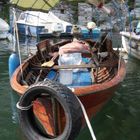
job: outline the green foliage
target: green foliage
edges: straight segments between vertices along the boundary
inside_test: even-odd
[[[6,21],[7,22],[9,22],[9,6],[5,4],[6,5],[3,5],[1,10],[0,13],[0,17]]]

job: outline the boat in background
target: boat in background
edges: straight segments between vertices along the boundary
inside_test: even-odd
[[[42,36],[48,35],[48,36],[52,34],[53,33],[57,32],[62,33],[69,33],[71,32],[72,24],[67,22],[60,19],[51,12],[45,13],[37,11],[24,11],[26,12],[21,12],[21,13],[18,20],[17,21],[18,30],[20,34],[24,35],[37,37],[39,34],[40,38]]]
[[[8,35],[10,28],[7,22],[0,18],[0,39],[6,39]]]
[[[122,45],[124,49],[129,55],[134,57],[138,59],[140,59],[140,35],[139,35],[134,32],[128,32],[122,31],[124,32],[120,32],[122,39]]]

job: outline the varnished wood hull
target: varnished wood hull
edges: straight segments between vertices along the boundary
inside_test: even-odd
[[[98,75],[101,75],[101,77],[97,77],[97,82],[91,85],[71,88],[72,92],[78,97],[84,106],[86,110],[89,117],[89,118],[93,118],[91,117],[97,114],[96,113],[100,111],[105,104],[111,99],[116,89],[123,80],[125,76],[126,72],[125,63],[123,59],[121,59],[117,58],[113,64],[113,60],[112,59],[112,64],[108,62],[107,64],[106,62],[106,69],[102,64]],[[34,55],[29,58],[22,63],[21,67],[18,67],[14,73],[10,81],[11,86],[13,90],[17,92],[19,95],[23,95],[26,91],[28,88],[28,86],[22,83],[21,77],[26,77],[25,78],[27,82],[28,77],[32,77],[31,69],[34,71],[32,68],[33,65],[30,65],[31,61],[37,55]],[[44,115],[40,115],[40,111],[44,112],[44,114],[47,114],[43,111],[45,111],[44,107],[42,105],[38,105],[41,103],[36,103],[38,104],[34,104],[34,111],[36,115],[37,115],[39,119],[46,129],[48,128],[48,127],[48,123],[44,124],[43,124],[44,120]],[[49,118],[45,116],[46,117],[45,121],[50,123],[51,125],[51,121],[49,122]],[[37,79],[38,76],[40,72],[40,70],[39,69],[37,75],[35,79]],[[21,76],[21,72],[20,68],[22,67],[23,75]],[[43,46],[47,44],[47,42],[42,42]],[[54,127],[50,126],[49,129],[51,130]],[[63,114],[60,114],[61,118],[63,118]],[[108,70],[108,65],[110,65],[111,69],[109,68]],[[60,121],[63,122],[63,119]],[[35,109],[36,107],[37,109],[37,110]],[[49,132],[52,133],[54,132]],[[102,79],[102,83],[101,81]]]
[[[125,67],[125,63],[122,59],[121,62],[120,68],[117,75],[111,80],[107,82],[101,84],[97,84],[89,86],[76,88],[74,90],[74,94],[77,95],[84,105],[88,113],[88,114],[92,115],[93,114],[95,115],[101,108],[112,96],[118,86],[123,80],[126,72]],[[20,68],[17,68],[17,69],[13,75],[10,82],[11,84],[12,89],[14,90],[20,95],[24,94],[28,87],[20,85],[18,81],[18,77],[20,74]],[[26,64],[27,66],[26,62],[22,64],[23,67],[23,69]]]

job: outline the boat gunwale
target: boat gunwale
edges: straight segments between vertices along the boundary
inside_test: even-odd
[[[138,41],[136,42],[140,42],[140,37],[139,39],[139,40],[138,40],[134,38],[130,39],[132,38],[130,36],[122,35],[121,38],[122,42],[124,42],[123,45],[123,47],[126,53],[130,54],[131,56],[135,58],[140,59],[140,55],[138,54],[140,54],[139,49],[140,46],[137,47],[139,48],[136,48],[132,46],[131,47],[127,40],[131,40],[133,42]]]
[[[131,40],[140,41],[140,36],[135,34],[133,33],[135,32],[120,32],[121,36],[123,36]]]
[[[96,93],[100,93],[102,91],[109,89],[118,85],[122,82],[125,76],[126,73],[125,66],[126,68],[125,63],[123,59],[121,59],[120,64],[119,72],[118,70],[117,73],[110,81],[108,81],[101,83],[97,83],[87,86],[83,86],[71,88],[75,95],[76,94],[78,96],[84,96],[90,94]],[[27,89],[28,89],[26,85],[22,85],[19,83],[17,78],[18,78],[20,74],[21,76],[21,72],[20,68],[22,67],[23,71],[25,69],[28,64],[26,63],[34,56],[36,55],[34,55],[24,61],[21,65],[21,66],[18,67],[13,74],[10,80],[10,84],[13,90],[17,92],[20,95],[24,94]]]

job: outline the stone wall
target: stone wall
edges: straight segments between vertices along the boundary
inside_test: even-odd
[[[69,22],[73,24],[77,24],[85,26],[88,22],[92,21],[96,22],[97,26],[99,26],[104,30],[109,30],[114,28],[116,30],[118,27],[118,31],[121,26],[121,31],[124,27],[126,19],[125,18],[128,13],[128,11],[126,14],[125,10],[126,5],[123,6],[118,2],[114,0],[111,0],[113,1],[105,5],[106,7],[110,8],[114,8],[114,12],[115,11],[113,15],[109,15],[102,10],[103,9],[98,9],[98,8],[86,3],[70,3],[72,4],[63,1],[51,10],[56,16],[65,21]],[[133,15],[136,17],[140,17],[140,13],[136,14],[139,9],[135,9],[135,10],[132,15]],[[136,2],[137,6],[140,2],[139,0]]]
[[[72,7],[72,6],[66,3],[66,2],[62,2],[60,3],[52,10],[50,11],[52,12],[58,17],[63,20],[68,22],[73,23],[74,22],[73,17],[74,10],[73,12]]]
[[[121,14],[123,17],[123,13],[124,7],[121,11],[121,6],[119,2],[115,1],[111,2],[106,5],[105,6],[109,8],[113,8],[113,6],[115,11],[116,11],[112,17],[106,13],[102,10],[97,8],[98,7],[91,6],[90,4],[84,3],[80,3],[73,5],[73,4],[71,5],[65,2],[62,2],[52,10],[53,13],[61,19],[71,23],[74,24],[76,23],[77,24],[84,26],[86,26],[88,22],[93,21],[104,30],[109,30],[115,28],[113,27],[114,25],[117,30],[116,26],[117,27],[118,26],[122,28],[125,26],[123,24],[126,22],[123,22],[124,19],[120,17]],[[117,6],[117,9],[114,8]],[[120,15],[118,13],[119,11],[120,13]],[[75,6],[74,8],[72,7]],[[124,15],[126,15],[125,13]],[[121,20],[121,23],[120,21]]]
[[[130,13],[132,17],[136,20],[140,20],[140,0],[135,0],[135,8],[130,12],[132,13]],[[129,15],[128,14],[128,16],[129,16]]]
[[[92,21],[92,13],[93,9],[92,9],[91,5],[90,5],[86,3],[78,3],[77,7],[73,7],[75,6],[69,4],[65,2],[62,2],[56,6],[53,10],[51,10],[56,16],[65,21],[69,22],[73,24],[86,25],[88,21],[89,22]]]
[[[86,3],[78,3],[78,24],[81,25],[85,25],[89,22],[92,21],[92,18],[93,14],[92,16],[93,11],[92,13],[93,10],[91,6],[92,5],[90,5]]]

